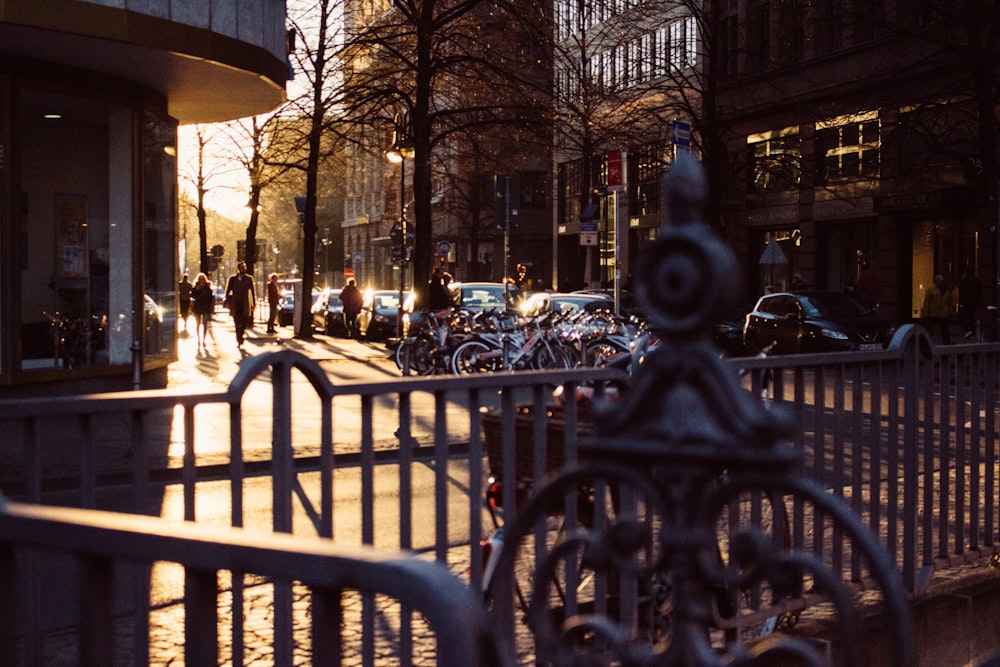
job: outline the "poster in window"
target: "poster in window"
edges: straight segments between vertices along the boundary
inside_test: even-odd
[[[89,272],[88,259],[88,201],[86,195],[66,194],[56,194],[56,220],[57,224],[56,245],[56,274],[61,277],[87,277]]]

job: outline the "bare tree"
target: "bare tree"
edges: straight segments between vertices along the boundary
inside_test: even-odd
[[[526,110],[536,101],[531,95],[516,95],[512,86],[503,83],[514,78],[502,76],[509,49],[500,47],[516,37],[511,33],[502,31],[500,12],[507,18],[504,6],[472,0],[445,3],[440,0],[399,0],[384,14],[358,12],[348,16],[349,39],[345,57],[350,64],[345,81],[345,116],[355,128],[354,140],[364,143],[374,153],[392,132],[405,133],[413,145],[413,224],[415,228],[413,267],[417,280],[429,274],[433,258],[432,183],[435,178],[455,173],[453,166],[470,163],[460,155],[469,155],[469,148],[484,145],[469,140],[474,128],[507,126],[529,116]],[[478,229],[478,215],[472,215],[468,223]]]

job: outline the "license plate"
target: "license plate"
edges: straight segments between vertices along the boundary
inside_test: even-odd
[[[880,343],[863,343],[858,346],[858,349],[862,351],[881,350],[883,349],[883,345]]]

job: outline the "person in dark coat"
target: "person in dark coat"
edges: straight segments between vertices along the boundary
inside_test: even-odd
[[[208,324],[215,307],[215,298],[211,283],[209,282],[205,273],[199,273],[191,292],[191,307],[194,315],[199,349],[205,349]]]
[[[445,272],[439,267],[434,267],[427,289],[428,300],[427,304],[428,310],[435,311],[450,309],[453,305],[451,295],[445,280]]]
[[[276,333],[275,325],[281,298],[281,292],[278,285],[278,273],[271,273],[268,280],[267,289],[267,296],[269,307],[269,312],[267,324],[267,333]]]
[[[237,273],[229,279],[226,291],[224,305],[229,308],[234,323],[237,342],[237,347],[242,347],[244,342],[246,329],[252,325],[253,312],[256,302],[254,283],[253,277],[246,273],[246,263],[241,261],[237,265]]]
[[[348,337],[358,337],[357,322],[357,318],[363,307],[363,297],[360,290],[356,285],[355,279],[349,279],[346,284],[342,289],[339,297],[343,304],[343,313]]]

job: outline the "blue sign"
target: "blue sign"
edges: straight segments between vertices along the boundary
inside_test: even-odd
[[[358,251],[353,254],[353,262],[356,263],[361,263],[363,257],[361,252],[359,251]]]
[[[674,144],[681,147],[690,147],[691,137],[691,129],[690,124],[684,121],[677,120],[673,120],[672,125],[672,135]]]

